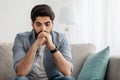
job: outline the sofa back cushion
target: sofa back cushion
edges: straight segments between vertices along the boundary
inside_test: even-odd
[[[75,78],[76,79],[77,79],[79,72],[80,72],[84,62],[90,53],[91,53],[95,52],[96,48],[93,44],[87,43],[89,44],[86,43],[82,43],[84,44],[73,44],[71,45],[71,49],[72,53],[73,61],[74,70],[73,75]]]
[[[13,44],[11,43],[0,43],[0,80],[12,80],[12,79],[15,75],[15,73],[13,69],[13,65],[12,54],[12,48]]]

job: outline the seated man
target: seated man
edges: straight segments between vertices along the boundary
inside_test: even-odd
[[[16,36],[13,48],[13,52],[14,68],[16,72],[16,76],[15,80],[73,80],[75,79],[71,76],[72,72],[72,62],[70,46],[65,36],[65,35],[62,34],[55,31],[53,31],[53,21],[55,17],[54,13],[51,8],[51,7],[45,4],[41,4],[43,5],[37,5],[32,9],[31,13],[31,17],[33,30],[30,32],[26,32],[17,34],[17,36]]]

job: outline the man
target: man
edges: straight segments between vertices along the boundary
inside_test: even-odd
[[[30,32],[26,32],[17,34],[17,36],[16,36],[13,48],[13,52],[14,68],[16,72],[16,76],[15,80],[73,80],[75,79],[71,76],[72,72],[72,61],[70,47],[66,38],[64,35],[55,31],[53,31],[53,21],[55,17],[54,13],[51,8],[51,7],[45,4],[41,4],[43,5],[37,5],[32,9],[31,13],[31,17],[33,30]]]

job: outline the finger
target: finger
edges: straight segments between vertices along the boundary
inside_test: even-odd
[[[40,31],[37,38],[44,37],[44,35],[42,31]]]

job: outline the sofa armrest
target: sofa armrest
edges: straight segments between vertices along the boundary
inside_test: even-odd
[[[94,44],[88,43],[83,43],[79,44],[71,44],[71,48],[73,60],[74,70],[73,75],[75,78],[76,80],[80,72],[84,62],[88,56],[90,54],[94,52],[95,52],[96,48]]]
[[[114,55],[110,56],[110,60],[109,61],[107,70],[106,75],[106,79],[104,80],[120,80],[120,55],[115,55],[113,56]]]
[[[0,45],[0,80],[12,80],[15,75],[15,73],[13,69],[13,63],[12,54],[13,56],[12,49],[13,43],[6,43],[8,42],[4,43],[1,42]]]

